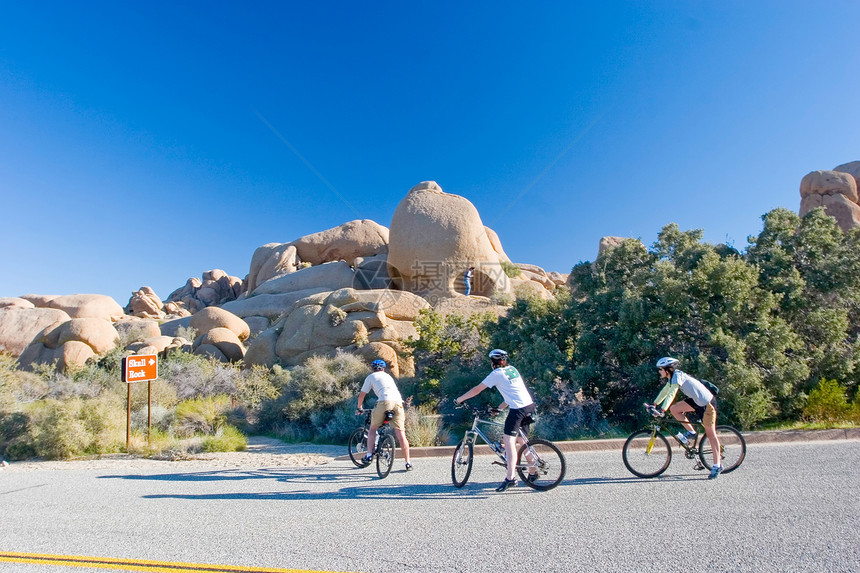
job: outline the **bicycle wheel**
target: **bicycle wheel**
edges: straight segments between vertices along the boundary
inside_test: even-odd
[[[744,460],[746,451],[746,445],[743,436],[734,428],[730,426],[716,426],[716,433],[720,443],[722,466],[723,468],[721,473],[725,474],[730,472],[737,468]],[[702,439],[699,446],[699,458],[701,462],[706,468],[711,469],[713,462],[712,446],[706,434]]]
[[[630,434],[623,447],[622,454],[623,461],[628,470],[636,476],[644,478],[652,478],[661,475],[668,467],[671,461],[672,454],[669,442],[662,434],[651,429],[643,429]]]
[[[395,452],[395,441],[392,435],[385,435],[379,443],[378,450],[376,454],[377,472],[380,478],[384,478],[388,476],[394,464]]]
[[[459,488],[465,485],[469,478],[472,469],[473,461],[473,445],[471,441],[461,440],[458,444],[453,455],[451,471],[452,480],[455,487]]]
[[[351,435],[348,442],[348,450],[350,458],[355,465],[360,468],[368,466],[368,462],[364,462],[363,459],[366,454],[366,446],[367,436],[364,428],[362,427],[354,431]]]
[[[549,441],[541,439],[532,439],[521,447],[518,454],[517,472],[520,478],[529,486],[537,490],[544,491],[555,487],[564,479],[566,472],[566,462],[562,453],[556,445]],[[534,464],[536,471],[536,479],[529,479],[529,463]]]

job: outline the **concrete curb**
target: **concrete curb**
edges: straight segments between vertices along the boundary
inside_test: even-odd
[[[741,432],[748,446],[752,444],[803,442],[827,440],[860,440],[860,428],[850,428],[848,429],[811,430],[784,430]],[[561,441],[553,442],[564,452],[576,452],[621,450],[627,438],[603,439],[572,441]],[[454,446],[439,446],[435,447],[413,447],[410,452],[412,458],[442,457],[448,457],[453,454]],[[492,453],[488,446],[482,444],[475,447],[475,454],[480,455]],[[348,455],[336,457],[337,460],[349,459]]]

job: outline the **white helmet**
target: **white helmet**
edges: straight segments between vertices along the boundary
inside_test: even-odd
[[[656,368],[666,368],[675,366],[679,364],[679,360],[669,357],[663,357],[658,360],[656,364]]]

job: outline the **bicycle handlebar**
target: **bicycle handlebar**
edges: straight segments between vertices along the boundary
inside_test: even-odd
[[[657,418],[661,418],[665,417],[665,412],[659,409],[655,406],[647,403],[644,403],[643,405],[648,413],[652,415],[653,417]]]

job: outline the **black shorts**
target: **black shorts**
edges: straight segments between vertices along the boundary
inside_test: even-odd
[[[534,414],[536,410],[535,403],[529,405],[518,409],[510,408],[504,426],[504,434],[510,436],[516,436],[521,427],[527,428],[534,420],[531,414]]]
[[[694,410],[694,412],[700,422],[703,420],[705,412],[707,406],[703,407],[698,405],[693,399],[688,397],[683,401],[690,405]],[[710,403],[716,411],[716,397],[713,397]]]

